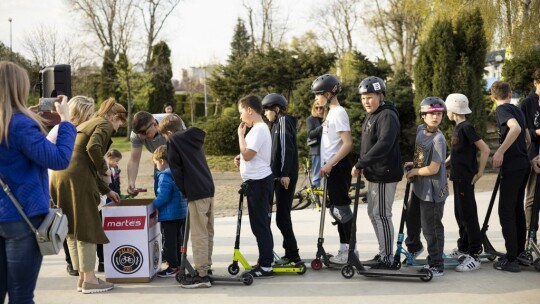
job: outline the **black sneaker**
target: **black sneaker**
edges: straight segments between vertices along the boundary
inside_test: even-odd
[[[250,273],[253,277],[254,278],[272,278],[273,276],[273,270],[267,271],[263,270],[260,266],[257,266],[257,267],[251,270]]]
[[[68,264],[66,269],[67,273],[71,276],[79,276],[79,272],[76,270],[74,270],[72,265],[70,264]]]
[[[377,254],[370,260],[365,261],[366,264],[377,264],[379,261],[381,257],[380,254]]]
[[[201,277],[197,275],[195,277],[191,278],[188,279],[182,282],[180,286],[183,288],[189,289],[200,288],[210,288],[211,286],[211,282],[209,277],[207,276]]]
[[[502,257],[498,259],[498,261],[493,264],[494,269],[511,272],[520,272],[521,270],[517,260],[510,262],[506,257]]]
[[[393,269],[392,264],[387,263],[383,261],[379,260],[378,262],[370,266],[369,265],[370,269]]]

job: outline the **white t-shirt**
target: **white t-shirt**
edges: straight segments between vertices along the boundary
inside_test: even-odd
[[[270,165],[271,161],[271,144],[272,146],[271,135],[268,126],[264,123],[256,123],[251,129],[245,137],[246,144],[246,148],[257,152],[253,158],[249,161],[245,161],[242,155],[240,155],[240,172],[241,176],[244,181],[252,179],[253,180],[259,180],[266,177],[272,173]]]
[[[321,160],[322,164],[323,164],[333,157],[339,150],[343,144],[340,136],[339,132],[351,132],[348,115],[344,108],[339,105],[329,110],[326,119],[323,123],[323,130],[321,140],[321,152],[320,150]]]

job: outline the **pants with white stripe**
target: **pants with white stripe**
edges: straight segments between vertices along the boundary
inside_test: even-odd
[[[381,260],[387,263],[391,263],[393,252],[394,230],[392,219],[392,207],[397,186],[397,182],[391,183],[381,183],[369,182],[367,199],[368,203],[368,215],[371,221],[375,231],[379,245],[379,253]]]

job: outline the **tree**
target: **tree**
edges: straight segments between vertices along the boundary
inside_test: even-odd
[[[166,21],[170,15],[182,0],[139,0],[137,7],[141,14],[144,27],[146,34],[146,55],[145,68],[148,69],[150,65],[152,48],[156,40]]]
[[[103,58],[103,62],[101,70],[101,86],[100,97],[104,100],[110,97],[113,97],[118,100],[119,96],[119,92],[117,90],[118,80],[117,75],[117,71],[115,65],[115,61],[111,60],[110,49],[106,48]]]
[[[251,51],[250,37],[245,26],[245,22],[242,19],[238,18],[237,23],[234,30],[234,34],[230,45],[231,47],[231,54],[228,61],[234,61],[238,59],[242,59],[247,57],[250,55]]]
[[[532,49],[508,60],[506,60],[502,70],[502,75],[505,80],[509,82],[513,91],[517,93],[522,97],[525,97],[530,91],[534,89],[532,75],[536,69],[540,68],[540,48],[536,49]]]
[[[259,4],[258,9],[257,9],[256,5],[251,4],[249,0],[244,0],[243,4],[247,11],[250,28],[250,34],[251,38],[252,50],[256,49],[264,52],[267,47],[279,47],[283,40],[286,29],[286,19],[282,22],[275,18],[275,12],[279,11],[279,7],[275,4],[274,0],[253,0]]]
[[[353,33],[355,30],[360,17],[359,18],[361,8],[360,6],[361,0],[332,0],[325,3],[323,7],[315,9],[314,13],[311,18],[317,20],[323,18],[324,22],[319,23],[325,36],[327,41],[331,41],[333,51],[337,54],[338,58],[341,58],[346,52],[350,52],[354,50]]]
[[[393,64],[395,70],[405,69],[409,75],[413,75],[413,63],[416,56],[423,27],[429,14],[429,5],[430,1],[394,0],[388,0],[387,5],[383,7],[381,1],[375,0],[375,10],[372,17],[368,18],[367,24],[371,27],[377,41],[385,59]]]
[[[151,82],[153,89],[149,96],[148,109],[151,113],[161,113],[164,102],[172,102],[174,99],[174,90],[171,79],[172,79],[172,69],[170,59],[171,52],[167,44],[163,40],[153,47],[151,63],[149,71],[151,75]]]

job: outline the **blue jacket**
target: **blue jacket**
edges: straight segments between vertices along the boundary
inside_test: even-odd
[[[48,174],[47,169],[60,170],[67,168],[71,159],[76,133],[75,127],[69,122],[61,122],[59,126],[57,144],[51,143],[41,131],[37,123],[22,113],[16,112],[10,122],[8,140],[3,140],[0,146],[0,177],[7,183],[16,199],[20,202],[27,216],[31,217],[47,213],[49,208],[50,196]],[[6,222],[21,221],[22,217],[5,192],[0,189],[0,222]]]
[[[187,208],[187,201],[177,187],[174,182],[170,168],[168,168],[158,173],[158,184],[157,195],[153,203],[155,207],[159,210],[158,220],[161,222],[182,219],[186,218]]]

